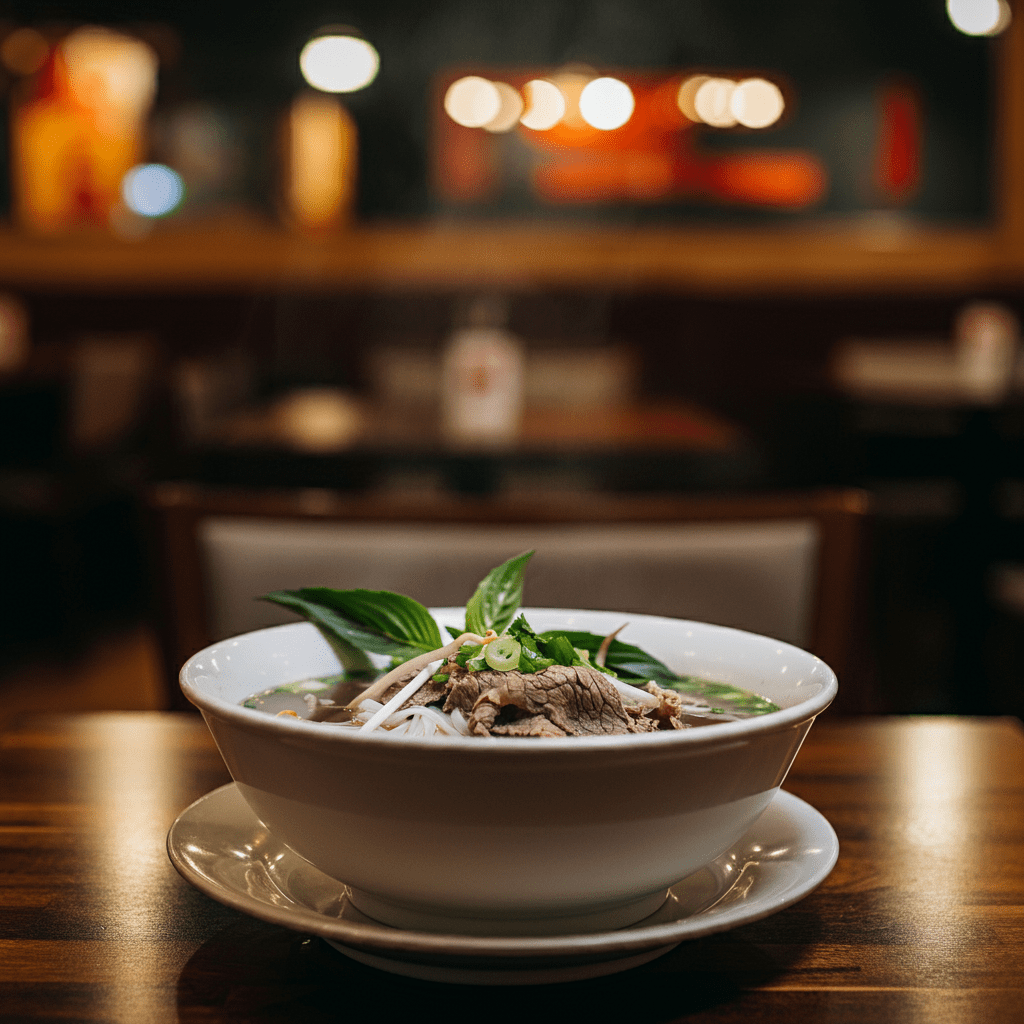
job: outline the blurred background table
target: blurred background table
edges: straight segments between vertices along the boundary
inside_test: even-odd
[[[516,438],[499,441],[465,442],[444,437],[436,409],[365,404],[353,407],[353,424],[323,424],[321,433],[308,433],[291,406],[301,407],[308,399],[301,391],[272,404],[240,410],[168,461],[165,476],[240,486],[326,487],[349,492],[368,489],[488,494],[545,489],[630,491],[724,489],[764,483],[763,458],[739,424],[697,404],[674,401],[631,403],[607,407],[530,408],[525,411]],[[329,393],[312,400],[329,402]]]
[[[0,806],[0,1003],[3,1019],[144,1022],[335,1020],[338,1016],[407,1019],[429,1007],[443,1007],[449,1020],[478,1020],[483,1006],[493,1020],[613,1019],[620,1014],[636,1021],[755,1022],[764,1021],[875,1022],[1019,1021],[1024,989],[1020,966],[1024,951],[1024,728],[1014,719],[927,718],[825,719],[814,726],[785,787],[817,807],[835,827],[842,845],[839,863],[823,885],[799,904],[759,922],[682,945],[662,958],[627,973],[588,982],[502,990],[444,986],[383,974],[342,957],[320,940],[254,920],[204,897],[176,874],[164,851],[165,833],[178,813],[195,799],[229,779],[202,722],[194,714],[121,714],[26,716],[0,737],[0,766],[9,794]]]

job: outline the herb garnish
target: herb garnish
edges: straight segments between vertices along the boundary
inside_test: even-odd
[[[366,652],[391,656],[394,665],[443,647],[440,630],[428,610],[413,598],[387,591],[341,590],[319,587],[270,592],[261,598],[294,610],[315,625],[331,646],[348,676],[360,678],[377,674]],[[467,602],[465,628],[445,627],[454,638],[464,633],[499,635],[504,643],[487,657],[486,645],[464,642],[456,655],[457,664],[472,671],[488,669],[537,673],[552,665],[596,667],[593,660],[606,638],[588,631],[550,630],[538,634],[518,611],[522,599],[525,567],[534,553],[528,550],[489,571]],[[701,696],[747,714],[759,714],[778,709],[774,704],[738,687],[678,674],[641,649],[613,638],[607,646],[603,671],[627,683],[641,686],[652,679],[661,686]]]

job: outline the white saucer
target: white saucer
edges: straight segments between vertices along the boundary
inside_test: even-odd
[[[502,937],[459,935],[404,930],[380,924],[359,912],[349,900],[348,887],[321,873],[270,835],[231,783],[200,798],[179,816],[168,833],[167,848],[172,863],[183,877],[211,898],[262,920],[322,938],[351,958],[386,971],[427,980],[471,984],[527,984],[579,980],[622,971],[666,953],[678,943],[758,920],[798,902],[825,879],[837,861],[839,846],[835,833],[821,813],[791,794],[781,790],[744,838],[725,855],[672,887],[664,905],[650,917],[625,929],[589,934]]]

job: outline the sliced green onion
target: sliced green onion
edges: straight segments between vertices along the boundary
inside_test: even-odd
[[[492,669],[499,671],[507,671],[518,667],[521,651],[521,645],[510,636],[502,636],[486,645],[484,651],[485,660]]]

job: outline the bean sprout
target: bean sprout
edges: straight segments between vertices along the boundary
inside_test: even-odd
[[[604,638],[595,655],[594,664],[600,668],[605,667],[606,657],[612,642],[617,636],[629,623],[625,623]]]
[[[661,702],[659,698],[638,686],[624,683],[608,674],[602,673],[605,679],[613,685],[621,697],[627,700],[650,707],[658,707]]]
[[[383,696],[390,686],[410,670],[419,670],[429,663],[439,659],[438,664],[459,651],[462,645],[467,642],[484,645],[498,638],[494,630],[488,630],[484,637],[468,632],[461,635],[450,643],[434,651],[419,655],[396,667],[374,682],[349,702],[346,706],[351,710],[358,708],[364,700]]]
[[[418,672],[416,676],[370,718],[362,727],[361,732],[370,732],[377,728],[410,697],[417,692],[434,673],[441,663],[441,659],[429,663]]]

